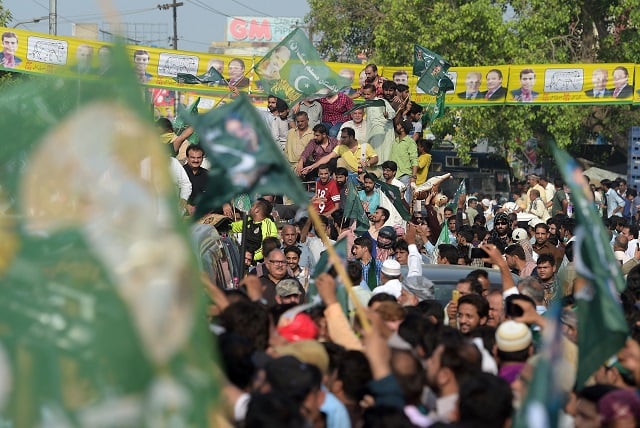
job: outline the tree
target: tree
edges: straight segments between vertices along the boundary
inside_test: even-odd
[[[366,22],[371,33],[361,33],[360,46],[371,46],[371,61],[387,65],[406,65],[412,63],[412,45],[418,43],[444,56],[455,66],[552,63],[633,62],[640,56],[640,40],[636,23],[640,21],[640,0],[572,0],[560,3],[543,0],[438,0],[431,2],[416,0],[379,0],[375,6],[368,5],[381,19]],[[534,135],[541,142],[552,138],[561,146],[586,141],[599,133],[619,147],[626,147],[626,132],[631,125],[640,122],[640,110],[632,106],[505,106],[447,109],[445,117],[433,124],[432,129],[439,137],[452,133],[463,156],[481,137],[504,149],[517,149],[522,142]],[[337,15],[332,16],[332,26],[326,26],[324,21],[315,18],[325,11],[315,8],[331,2],[336,10],[342,5],[362,4],[358,1],[312,0],[309,21],[314,30],[322,33],[326,40],[345,40],[334,32],[350,25]]]

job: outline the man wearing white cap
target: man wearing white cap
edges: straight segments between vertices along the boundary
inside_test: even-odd
[[[531,331],[527,325],[523,323],[511,320],[507,320],[500,324],[496,331],[495,335],[497,350],[497,357],[499,368],[498,376],[504,379],[511,384],[518,376],[525,364],[527,360],[533,353],[532,340],[532,335]]]
[[[373,290],[373,295],[381,293],[386,293],[392,295],[397,299],[401,295],[402,289],[402,284],[400,280],[401,276],[401,266],[398,261],[391,259],[386,259],[382,265],[380,278],[381,284]]]

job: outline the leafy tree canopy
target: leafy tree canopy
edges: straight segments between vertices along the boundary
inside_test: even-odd
[[[420,0],[380,0],[374,3],[357,0],[309,0],[311,11],[307,18],[315,37],[319,40],[318,49],[328,60],[354,59],[358,53],[364,53],[371,62],[388,65],[408,65],[412,63],[412,46],[417,43],[437,52],[456,66],[552,63],[636,62],[640,55],[640,38],[638,34],[640,19],[640,0],[569,0],[565,2],[551,2],[543,0],[435,0],[427,2]],[[437,136],[453,135],[463,155],[470,150],[477,139],[484,138],[504,149],[514,149],[532,135],[543,141],[553,138],[561,146],[582,142],[600,134],[619,147],[626,147],[628,127],[640,123],[640,108],[628,106],[496,106],[472,108],[447,109],[445,117],[435,122],[431,128]]]

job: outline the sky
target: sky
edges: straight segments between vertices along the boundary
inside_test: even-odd
[[[178,0],[185,4],[177,8],[178,22],[178,49],[206,53],[211,42],[224,40],[227,16],[292,17],[304,17],[310,10],[307,2],[299,0],[270,0],[266,1],[246,0],[227,0],[223,1],[201,0]],[[157,24],[150,33],[146,31],[149,27],[138,26],[142,34],[150,35],[145,45],[161,47],[170,47],[168,39],[173,36],[173,15],[172,8],[165,10],[158,10],[157,5],[174,2],[169,0],[57,0],[58,28],[58,35],[65,36],[72,35],[72,23],[96,23],[100,26],[105,21],[100,5],[110,2],[120,14],[122,23],[149,24]],[[2,0],[2,5],[12,13],[13,21],[9,24],[10,28],[20,22],[30,21],[49,15],[49,0]],[[48,33],[48,19],[44,19],[38,23],[20,24],[19,29]]]

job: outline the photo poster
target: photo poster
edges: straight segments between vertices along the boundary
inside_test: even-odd
[[[640,84],[634,86],[635,74],[640,72],[640,65],[624,64],[579,64],[513,65],[470,67],[450,67],[448,75],[455,84],[454,90],[447,92],[446,103],[448,107],[485,106],[503,103],[515,105],[528,102],[536,104],[615,104],[640,103]],[[215,66],[226,80],[238,83],[239,90],[248,94],[256,107],[266,108],[266,96],[252,67],[260,61],[261,56],[223,55],[129,45],[127,49],[134,67],[142,84],[149,86],[156,114],[171,117],[177,101],[188,106],[187,100],[202,96],[199,108],[201,112],[226,103],[232,99],[226,82],[193,85],[175,82],[178,73],[202,75]],[[3,38],[16,36],[17,48],[12,59],[5,60],[5,52],[0,53],[0,69],[35,74],[58,74],[89,79],[97,79],[108,75],[112,43],[51,35],[10,28],[1,28]],[[412,75],[412,66],[397,67],[378,65],[378,73],[388,79],[410,86],[412,100],[423,105],[434,104],[435,97],[422,93],[417,87],[418,76]],[[497,94],[491,99],[476,97],[469,99],[460,95],[467,90],[467,82],[480,79],[479,92],[486,94],[491,70],[498,70],[502,75],[502,87],[506,88],[504,98]],[[365,64],[327,62],[328,67],[352,83],[350,87],[346,87],[341,91],[352,95],[363,84]],[[533,70],[533,81],[529,93],[526,87],[523,94],[520,73],[527,70]],[[624,75],[624,69],[627,73],[627,86],[614,95],[616,81],[613,76]],[[593,96],[594,87],[606,89],[602,96]],[[175,91],[179,91],[179,101]]]
[[[634,90],[633,86],[635,69],[634,64],[566,64],[528,65],[510,66],[509,70],[508,91],[506,99],[507,104],[533,103],[541,104],[631,104],[634,99]]]

